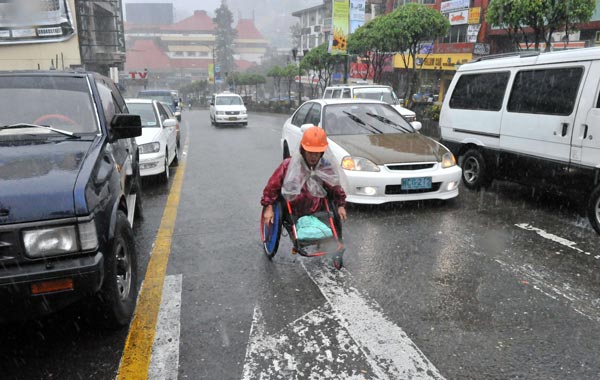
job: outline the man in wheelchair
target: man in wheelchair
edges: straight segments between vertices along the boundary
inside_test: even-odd
[[[295,216],[300,217],[306,215],[312,215],[321,210],[322,202],[330,200],[333,204],[334,210],[341,221],[345,221],[347,217],[345,206],[346,195],[339,181],[339,176],[333,159],[327,159],[331,154],[327,152],[328,143],[325,131],[321,128],[316,126],[307,129],[303,135],[298,154],[294,154],[282,162],[269,179],[263,193],[260,204],[265,207],[263,215],[265,225],[273,223],[274,217],[273,205],[283,198],[289,201]]]

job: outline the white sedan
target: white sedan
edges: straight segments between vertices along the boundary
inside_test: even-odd
[[[150,99],[126,99],[126,103],[130,113],[140,115],[142,123],[142,135],[136,138],[136,142],[139,148],[140,156],[140,172],[141,176],[145,176],[158,175],[160,180],[167,184],[170,177],[169,166],[178,164],[179,156],[177,141],[177,120],[169,117],[169,113],[165,110],[163,105],[159,101]]]
[[[392,107],[384,102],[368,100],[340,99],[319,99],[305,102],[284,124],[281,141],[284,158],[298,151],[303,132],[306,128],[316,125],[324,128],[328,135],[329,147],[340,169],[340,181],[347,195],[347,201],[352,203],[379,204],[387,202],[432,199],[446,200],[458,196],[458,188],[462,171],[456,164],[455,158],[447,148],[434,140],[418,133],[421,126],[420,122],[409,123]]]

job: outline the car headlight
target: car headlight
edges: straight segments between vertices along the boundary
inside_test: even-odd
[[[242,115],[246,115],[247,114],[247,110],[243,109],[245,110],[241,110],[240,113]]]
[[[143,144],[138,146],[140,155],[141,154],[155,153],[159,152],[160,148],[160,143],[158,142],[153,142],[151,143]]]
[[[380,168],[376,164],[366,158],[358,157],[347,156],[342,159],[341,165],[343,169],[353,171],[379,172]]]
[[[62,226],[28,230],[23,232],[23,240],[26,256],[33,258],[37,258],[67,254],[94,249],[98,246],[98,240],[94,220],[76,225]]]
[[[225,115],[225,111],[216,111],[216,114],[219,115]]]
[[[454,156],[451,152],[448,152],[443,155],[441,164],[442,168],[448,168],[452,167],[456,165],[456,160]]]
[[[416,121],[416,116],[404,116],[404,118],[407,122],[411,123],[410,122]]]

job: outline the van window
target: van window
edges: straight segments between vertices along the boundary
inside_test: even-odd
[[[385,102],[389,104],[396,104],[392,89],[388,87],[367,87],[365,88],[354,88],[354,98],[359,99],[370,99],[377,100]]]
[[[331,98],[332,96],[333,90],[331,89],[327,89],[324,94],[323,97],[323,98],[328,99],[326,98]]]
[[[342,94],[342,98],[351,98],[351,90],[349,89],[344,89]]]
[[[510,72],[496,72],[494,73],[462,75],[459,79],[452,94],[449,104],[451,108],[476,110],[499,111],[502,107],[503,98],[506,91],[508,80],[510,76]]]
[[[333,92],[332,98],[336,99],[339,98],[340,98],[341,92],[343,90],[339,89],[335,89]]]
[[[582,78],[583,68],[579,67],[573,68],[563,68],[521,71],[517,73],[513,86],[507,108],[508,112],[525,113],[559,115],[570,115],[573,111],[579,86]]]

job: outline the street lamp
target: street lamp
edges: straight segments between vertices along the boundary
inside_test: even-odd
[[[301,104],[302,98],[301,67],[301,61],[303,57],[307,54],[309,50],[307,49],[303,50],[303,55],[302,57],[298,55],[299,51],[296,47],[295,47],[291,49],[294,61],[298,60],[298,106],[302,105]]]

